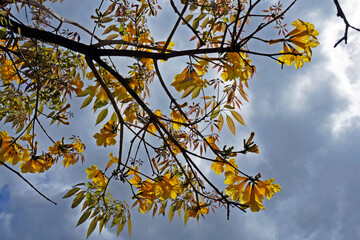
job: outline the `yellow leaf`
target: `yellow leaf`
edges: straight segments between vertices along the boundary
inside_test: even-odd
[[[231,113],[233,116],[237,121],[245,126],[246,126],[244,121],[242,117],[239,113],[235,111],[231,111]]]
[[[236,129],[235,131],[235,126],[233,121],[230,116],[227,115],[226,117],[226,121],[229,129],[234,135],[236,135],[235,133]]]
[[[87,232],[87,239],[95,229],[97,225],[97,217],[94,217],[94,218],[90,224]]]
[[[220,132],[222,128],[224,123],[224,119],[221,113],[218,118],[218,131]]]
[[[128,212],[128,216],[127,223],[128,227],[129,237],[131,237],[131,230],[132,228],[130,215]]]
[[[107,115],[108,113],[108,109],[106,108],[104,109],[100,112],[100,113],[97,118],[96,122],[95,126],[96,125],[103,121]]]
[[[173,204],[171,207],[170,205],[169,212],[169,218],[170,224],[172,220],[174,215],[174,209]]]

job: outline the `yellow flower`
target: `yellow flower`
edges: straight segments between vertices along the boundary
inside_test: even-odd
[[[115,137],[117,136],[117,132],[116,125],[113,121],[110,121],[106,123],[100,131],[100,133],[97,133],[93,136],[96,140],[97,145],[106,147],[111,145],[115,145],[116,143]]]
[[[73,165],[77,163],[78,158],[76,158],[76,153],[65,153],[64,155],[63,164],[65,167],[69,167],[69,165]]]
[[[189,213],[189,217],[198,218],[199,214],[200,215],[208,214],[209,213],[209,209],[206,204],[204,204],[201,202],[199,202],[199,203],[192,207],[190,211],[189,209],[188,215]]]
[[[223,63],[223,71],[221,75],[222,79],[225,81],[240,79],[241,82],[245,82],[254,74],[255,70],[255,68],[251,66],[251,60],[246,58],[246,54],[242,53],[226,53],[225,57],[226,61],[226,62]]]
[[[16,70],[14,66],[13,65],[12,61],[2,58],[2,60],[0,66],[0,75],[2,80],[4,84],[7,84],[11,82],[12,81],[17,81],[19,84],[20,80],[16,72]]]
[[[264,196],[268,199],[272,197],[275,192],[280,192],[281,188],[279,184],[273,183],[274,179],[270,179],[265,181],[257,180],[256,182],[248,183],[248,184],[239,199],[240,199],[240,203],[249,207],[250,207],[251,211],[256,212],[257,212],[261,209],[263,210],[265,209],[262,203]],[[236,194],[233,190],[232,194]]]
[[[222,162],[213,162],[211,166],[211,169],[218,175],[222,173],[223,171],[224,173],[224,164],[226,163]]]
[[[250,207],[251,211],[256,212],[260,211],[260,209],[263,210],[265,210],[264,206],[261,204],[263,199],[263,195],[259,192],[258,188],[254,185],[249,183],[246,187],[243,194],[242,193],[241,202],[242,204],[247,206]]]
[[[185,90],[189,87],[191,86],[200,87],[205,87],[206,85],[206,81],[202,80],[199,76],[195,69],[194,69],[190,66],[189,66],[185,68],[181,74],[176,74],[173,83],[170,85],[173,86],[179,92]]]
[[[33,173],[37,172],[41,173],[48,170],[55,162],[51,155],[50,154],[46,154],[39,156],[34,156],[30,158],[30,154],[25,152],[24,153],[23,157],[24,161],[20,166],[21,172],[24,173],[29,173],[27,172]]]
[[[218,161],[214,161],[211,166],[211,169],[218,175],[225,171],[225,175],[230,172],[235,173],[238,167],[235,163],[235,159],[233,158],[229,159],[229,161],[223,160],[218,157],[216,157],[216,160]]]
[[[274,179],[272,178],[265,181],[263,181],[259,180],[257,183],[257,187],[262,195],[263,195],[268,199],[270,199],[273,195],[275,193],[280,191],[281,190],[281,186],[280,185],[275,183],[273,184]]]
[[[85,144],[80,141],[80,139],[76,139],[76,142],[72,144],[72,148],[76,150],[78,153],[82,153],[83,152],[85,148]]]
[[[21,154],[20,150],[24,150],[21,146],[14,142],[14,138],[9,136],[7,132],[6,131],[2,131],[1,133],[0,131],[0,157],[1,161],[10,163],[14,165],[16,165],[20,160],[21,162]]]
[[[93,165],[93,166],[86,169],[87,175],[88,173],[87,178],[90,179],[91,179],[95,186],[99,187],[100,189],[104,189],[106,186],[108,181],[104,175],[101,170],[98,170],[96,165]]]
[[[149,125],[147,129],[150,133],[154,134],[157,130],[156,126],[152,123],[150,124]],[[154,112],[155,115],[161,117],[162,115],[161,111],[158,109]]]
[[[153,204],[150,204],[147,200],[143,199],[139,199],[137,200],[139,204],[139,209],[138,207],[139,212],[143,213],[144,214],[150,210],[152,205]]]
[[[214,143],[219,140],[218,139],[217,135],[216,137],[212,135],[207,137],[206,136],[206,140],[209,145],[216,150],[220,150],[216,144]]]
[[[172,120],[175,122],[171,124],[174,126],[173,127],[175,130],[179,130],[180,129],[182,125],[181,123],[187,123],[187,122],[185,118],[179,111],[173,110],[171,113]],[[179,123],[174,123],[176,122],[177,122]]]

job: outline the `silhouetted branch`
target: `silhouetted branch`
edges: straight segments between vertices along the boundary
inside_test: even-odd
[[[25,178],[17,171],[12,168],[2,161],[0,159],[0,163],[6,167],[8,169],[13,172],[17,175],[28,184],[32,188],[37,192],[43,197],[47,200],[55,205],[57,205],[57,203],[56,203],[47,197],[43,194],[35,187]]]
[[[344,36],[342,38],[338,40],[334,46],[334,48],[343,41],[347,44],[348,33],[348,29],[351,28],[357,31],[360,31],[360,29],[352,26],[348,21],[345,14],[344,13],[338,1],[339,0],[334,0],[334,4],[336,5],[337,11],[337,16],[343,19],[345,26]]]

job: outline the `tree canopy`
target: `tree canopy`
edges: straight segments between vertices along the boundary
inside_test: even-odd
[[[203,217],[211,210],[222,208],[229,214],[231,208],[256,212],[264,209],[263,198],[269,199],[282,188],[272,179],[263,179],[260,173],[253,175],[244,172],[238,167],[243,154],[259,154],[259,146],[254,142],[255,132],[249,133],[243,141],[243,146],[226,146],[223,139],[230,137],[223,129],[224,124],[236,138],[236,125],[246,125],[241,113],[242,104],[248,101],[247,93],[248,82],[257,71],[252,59],[256,56],[266,58],[274,62],[274,67],[280,67],[294,65],[296,69],[311,61],[312,49],[318,46],[318,32],[311,23],[298,19],[290,19],[291,24],[287,24],[286,13],[297,1],[271,4],[267,1],[256,0],[168,0],[101,0],[86,26],[63,17],[51,9],[57,0],[6,0],[1,2],[0,25],[0,74],[1,78],[0,97],[0,121],[11,126],[12,131],[0,131],[0,160],[2,165],[27,181],[12,165],[19,167],[22,173],[43,173],[60,161],[66,167],[81,163],[85,166],[88,182],[77,184],[65,194],[64,198],[73,197],[72,208],[81,206],[82,214],[77,225],[89,220],[88,237],[98,225],[100,232],[108,225],[116,228],[118,235],[126,225],[131,234],[131,208],[136,208],[140,212],[155,215],[168,215],[171,222],[175,211],[187,223],[188,219]],[[96,128],[83,123],[84,131],[98,128],[92,135],[99,149],[110,148],[112,152],[96,165],[89,166],[84,156],[85,142],[78,136],[67,137],[52,134],[50,125],[55,124],[60,128],[67,128],[76,119],[72,105],[74,96],[83,98],[81,108],[93,109]],[[169,23],[157,22],[164,10],[174,19],[166,38],[162,39],[153,34],[155,28]],[[119,184],[126,184],[133,197],[126,199],[111,194],[111,190]],[[150,102],[151,95],[155,95],[163,101],[161,105]],[[178,69],[169,80],[169,66],[174,69],[174,62]],[[184,30],[194,35],[189,40],[183,37]],[[224,182],[218,185],[218,178]]]

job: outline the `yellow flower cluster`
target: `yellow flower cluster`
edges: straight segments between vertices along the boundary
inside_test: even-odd
[[[101,189],[104,189],[106,186],[108,181],[105,176],[102,172],[101,170],[98,170],[96,165],[93,165],[93,166],[86,169],[87,175],[88,173],[87,178],[90,179],[91,179],[95,186]]]
[[[214,162],[211,167],[214,172],[218,175],[225,171],[225,178],[224,182],[227,186],[225,192],[232,200],[237,201],[244,205],[243,209],[250,207],[251,211],[257,212],[261,209],[263,210],[265,209],[262,203],[264,196],[268,199],[272,197],[275,192],[279,192],[281,188],[279,184],[273,183],[274,179],[271,179],[264,181],[259,180],[260,174],[254,178],[239,176],[239,172],[236,170],[238,167],[235,163],[235,159],[233,158],[228,161],[217,158],[218,161]]]
[[[172,120],[175,121],[172,124],[174,129],[177,130],[179,130],[180,129],[182,125],[181,123],[187,123],[186,119],[185,118],[179,111],[173,110],[171,113]]]
[[[38,156],[34,156],[30,158],[30,154],[26,151],[28,155],[27,156],[24,160],[20,167],[22,173],[37,173],[35,172],[41,173],[50,169],[53,164],[55,163],[55,161],[51,155],[49,153]]]
[[[291,24],[296,28],[290,32],[286,35],[286,39],[283,45],[283,50],[279,53],[286,53],[278,58],[280,64],[284,63],[289,66],[295,63],[296,70],[297,69],[302,67],[304,62],[310,62],[312,55],[312,48],[317,47],[319,44],[317,37],[319,33],[315,28],[313,24],[299,20],[296,21]],[[270,45],[271,44],[275,43],[280,41],[278,40],[270,41]],[[290,45],[290,43],[296,46]]]
[[[10,163],[14,165],[21,163],[19,167],[20,167],[22,173],[34,173],[38,172],[40,173],[46,171],[51,168],[52,165],[57,162],[60,157],[63,157],[63,165],[67,167],[76,163],[82,155],[85,145],[78,138],[74,143],[70,144],[65,144],[61,141],[57,141],[54,145],[49,147],[47,152],[40,155],[36,155],[37,149],[37,141],[33,142],[34,136],[26,134],[19,139],[28,143],[30,147],[25,148],[17,143],[13,137],[10,137],[6,131],[2,131],[0,134],[0,160],[5,163]]]
[[[202,203],[200,200],[199,203],[193,203],[194,205],[189,211],[189,217],[198,218],[199,214],[200,215],[208,214],[209,212],[209,208],[207,206],[209,205]]]
[[[245,82],[251,77],[252,77],[255,72],[255,68],[251,65],[251,60],[247,58],[246,54],[242,53],[230,52],[225,54],[225,62],[223,62],[223,71],[221,75],[222,79],[225,81],[240,79],[241,82]]]
[[[189,66],[185,68],[181,74],[176,74],[173,82],[171,85],[179,92],[185,90],[190,87],[206,87],[206,81],[201,79],[197,72],[192,66]]]
[[[48,150],[50,154],[56,155],[56,161],[57,161],[59,157],[63,157],[63,164],[66,168],[70,165],[74,165],[79,159],[79,157],[84,150],[85,146],[79,139],[76,139],[75,143],[71,144],[63,144],[62,141],[57,141],[54,145],[49,147]]]
[[[133,178],[129,180],[130,184],[138,188],[137,198],[139,198],[139,211],[144,213],[151,209],[152,205],[157,201],[161,201],[162,202],[168,199],[175,199],[178,195],[183,193],[184,189],[182,186],[181,182],[176,175],[173,176],[169,173],[162,176],[157,177],[155,180],[147,179],[143,181],[137,170],[138,170],[138,165],[135,169],[129,170],[128,175],[134,174]]]
[[[0,132],[0,160],[3,162],[10,163],[14,165],[15,165],[19,162],[21,162],[28,157],[28,152],[15,142],[14,138],[8,135],[9,134],[5,131],[1,131],[3,132]]]
[[[6,59],[2,58],[0,62],[0,76],[3,82],[3,84],[7,84],[13,81],[17,81],[18,84],[20,80],[18,76],[15,68],[11,60]]]
[[[116,143],[115,137],[117,136],[117,126],[114,121],[108,121],[103,127],[100,131],[100,133],[95,133],[93,137],[96,139],[96,142],[98,146],[102,146],[106,147],[111,145],[115,145]]]

